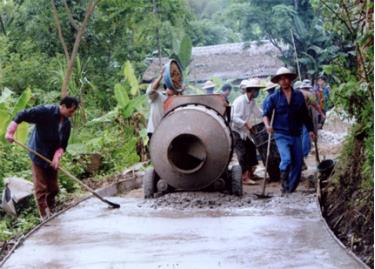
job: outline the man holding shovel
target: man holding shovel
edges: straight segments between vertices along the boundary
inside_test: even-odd
[[[25,122],[36,124],[30,135],[28,144],[30,148],[48,158],[52,161],[51,165],[34,154],[30,152],[29,155],[32,161],[32,170],[34,185],[35,195],[41,219],[44,220],[50,217],[55,206],[55,198],[59,190],[57,178],[57,172],[60,160],[67,146],[71,129],[71,124],[69,118],[72,117],[79,106],[79,100],[74,97],[67,96],[62,98],[59,105],[41,105],[19,112],[7,128],[6,138],[11,144],[14,140],[14,135],[17,129],[18,124]]]
[[[280,84],[280,89],[269,97],[264,105],[263,120],[269,133],[273,133],[281,159],[279,167],[281,174],[280,176],[282,184],[282,193],[290,193],[295,191],[299,183],[301,175],[301,170],[303,161],[302,142],[301,137],[303,125],[305,125],[312,140],[315,141],[316,137],[314,132],[312,120],[310,118],[303,94],[299,91],[295,91],[292,87],[292,81],[298,76],[287,68],[283,67],[277,71],[276,75],[272,77],[271,82]],[[270,120],[274,110],[275,111],[274,122],[271,127]]]

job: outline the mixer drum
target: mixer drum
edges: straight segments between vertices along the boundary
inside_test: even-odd
[[[189,105],[178,107],[166,115],[160,123],[153,134],[151,141],[150,148],[151,160],[155,170],[161,179],[165,180],[168,184],[176,189],[189,191],[200,190],[208,186],[217,180],[226,170],[232,156],[232,139],[230,129],[226,124],[224,118],[214,110],[202,105]]]

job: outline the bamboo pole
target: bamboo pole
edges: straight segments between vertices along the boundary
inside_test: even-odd
[[[301,74],[299,64],[298,58],[297,51],[296,47],[293,33],[292,29],[289,31],[291,32],[291,36],[294,48],[295,56],[295,58],[297,66],[298,76],[300,81],[302,80],[301,78]]]

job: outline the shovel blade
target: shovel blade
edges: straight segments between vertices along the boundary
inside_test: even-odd
[[[267,194],[259,194],[255,193],[255,195],[256,195],[258,199],[268,199],[272,198],[272,196]]]

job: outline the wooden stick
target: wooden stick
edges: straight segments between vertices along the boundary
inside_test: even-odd
[[[70,178],[76,182],[87,190],[103,202],[107,203],[109,205],[113,208],[120,208],[120,205],[112,202],[104,198],[97,193],[91,188],[69,172],[62,167],[58,167],[59,170],[61,171]],[[16,140],[14,140],[14,142],[28,151],[34,154],[43,160],[50,164],[52,164],[52,161],[47,158],[39,153],[30,148],[22,143]]]
[[[265,196],[266,181],[267,176],[267,172],[269,157],[271,142],[271,136],[272,136],[269,132],[268,134],[268,138],[267,151],[266,158],[265,169],[263,183],[262,187],[262,191],[261,196]],[[272,113],[272,115],[270,125],[272,128],[274,119],[275,113],[275,108]]]

